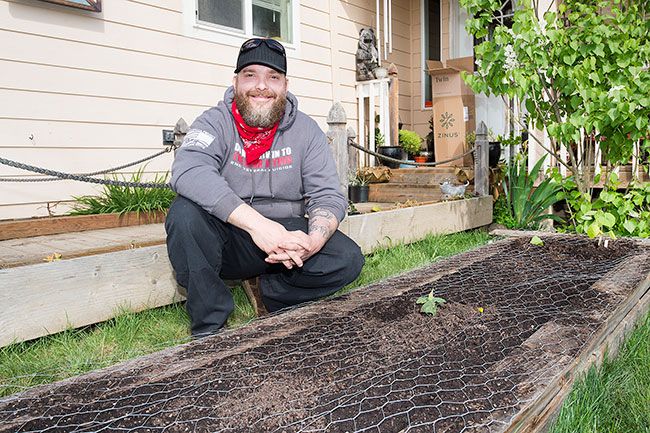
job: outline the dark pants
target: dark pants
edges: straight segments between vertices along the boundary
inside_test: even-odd
[[[259,276],[263,302],[270,312],[330,295],[355,279],[359,274],[364,263],[364,258],[357,244],[337,230],[319,252],[307,260],[301,268],[287,269],[281,264],[269,264],[265,262],[267,254],[257,247],[248,233],[213,216],[188,199],[178,196],[173,203],[166,218],[167,244],[168,254],[179,284],[187,289],[187,300],[186,307],[191,319],[192,334],[197,335],[214,332],[223,326],[234,307],[233,297],[222,279],[244,279]],[[290,231],[301,230],[307,233],[308,223],[306,218],[289,218],[275,220]]]

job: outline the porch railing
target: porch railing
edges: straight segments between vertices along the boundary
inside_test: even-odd
[[[388,121],[390,109],[389,105],[389,87],[391,78],[387,78],[358,82],[356,83],[356,91],[358,111],[358,141],[362,146],[366,146],[369,150],[376,151],[377,146],[375,130],[378,129],[384,138],[384,140],[390,140],[391,134],[390,122]],[[359,152],[358,159],[360,166],[375,166],[375,161],[369,155],[360,151],[356,151]],[[376,115],[380,115],[377,123]]]

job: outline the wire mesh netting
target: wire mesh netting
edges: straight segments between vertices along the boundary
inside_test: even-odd
[[[501,241],[331,300],[322,301],[260,320],[240,329],[225,332],[106,369],[0,399],[0,432],[28,431],[37,432],[163,432],[208,431],[239,432],[501,432],[558,377],[603,329],[609,317],[646,283],[650,270],[650,250],[627,240],[610,241],[607,246],[581,237],[545,237],[543,246],[530,245],[530,238]],[[421,314],[415,299],[430,292],[447,300],[434,317]]]

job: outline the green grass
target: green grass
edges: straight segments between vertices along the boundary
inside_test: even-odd
[[[650,312],[639,323],[636,329],[628,338],[615,359],[606,359],[599,368],[592,368],[574,384],[574,388],[565,402],[555,423],[549,433],[650,433]]]
[[[167,211],[176,195],[170,188],[145,188],[110,185],[103,185],[102,192],[97,196],[76,196],[70,215],[81,215],[111,213],[142,212]],[[128,179],[124,178],[122,180],[133,182],[143,182],[144,169],[142,167]],[[156,175],[152,183],[158,183],[162,184],[167,182],[168,174],[164,175]],[[113,180],[118,180],[117,176],[113,176]]]
[[[189,319],[182,305],[177,304],[138,313],[123,312],[113,319],[97,325],[75,330],[70,330],[29,342],[19,343],[0,349],[0,397],[14,393],[39,384],[48,383],[120,362],[189,340]],[[378,280],[487,243],[489,236],[483,231],[478,230],[444,236],[431,236],[419,242],[408,245],[398,245],[366,256],[366,264],[359,278],[339,292],[343,293]],[[237,287],[232,290],[236,308],[226,324],[229,328],[241,326],[254,318],[254,312],[241,288]]]
[[[115,318],[98,325],[77,329],[72,329],[32,341],[15,344],[0,349],[0,396],[4,396],[35,385],[51,382],[117,363],[122,360],[134,358],[188,340],[188,331],[189,321],[182,304],[178,304],[136,313],[123,311]]]

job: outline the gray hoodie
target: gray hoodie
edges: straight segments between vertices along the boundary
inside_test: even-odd
[[[291,93],[287,93],[287,105],[270,150],[263,154],[257,164],[246,166],[242,141],[236,128],[231,108],[235,90],[231,87],[226,90],[223,101],[200,115],[193,123],[181,146],[177,151],[172,167],[171,187],[179,194],[193,201],[222,221],[226,221],[233,210],[243,203],[247,203],[267,218],[282,218],[303,216],[317,208],[323,208],[332,212],[340,221],[344,218],[347,205],[344,195],[340,191],[335,165],[326,137],[314,120],[298,110],[297,100]]]

